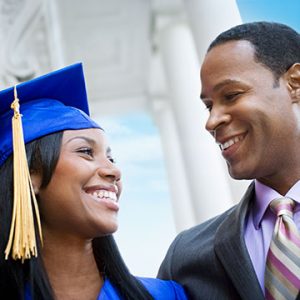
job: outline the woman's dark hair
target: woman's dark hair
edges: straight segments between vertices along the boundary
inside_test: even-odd
[[[23,263],[14,260],[10,257],[5,261],[4,252],[9,234],[13,203],[13,172],[12,157],[9,157],[6,161],[0,168],[0,229],[1,233],[0,238],[0,295],[6,295],[6,299],[24,299],[25,285],[29,288],[33,299],[36,300],[50,300],[55,298],[42,260],[41,255]],[[95,258],[99,271],[105,275],[115,287],[119,293],[122,299],[134,300],[138,299],[147,300],[154,299],[145,288],[128,270],[120,254],[117,246],[112,236],[106,236],[93,239],[93,249]],[[58,132],[42,137],[27,144],[26,147],[27,158],[31,172],[37,172],[42,175],[42,181],[41,186],[46,187],[50,181],[58,160],[60,151],[63,132]],[[37,236],[39,254],[41,248],[38,234]]]
[[[255,58],[257,62],[262,64],[266,67],[273,73],[276,80],[277,80],[295,63],[300,62],[300,35],[293,29],[283,24],[268,22],[254,22],[250,23],[247,23],[236,26],[220,34],[209,46],[208,51],[209,51],[216,46],[231,41],[245,40],[250,42],[254,48],[255,52]]]

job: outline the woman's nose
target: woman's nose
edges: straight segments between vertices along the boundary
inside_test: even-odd
[[[110,160],[104,167],[103,165],[98,168],[97,172],[99,176],[107,178],[111,178],[112,181],[119,181],[121,178],[121,172],[119,168],[113,163]]]

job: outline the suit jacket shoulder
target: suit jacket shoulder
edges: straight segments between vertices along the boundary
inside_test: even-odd
[[[177,281],[183,285],[186,289],[190,299],[262,299],[262,293],[249,257],[243,237],[243,228],[249,204],[253,196],[253,185],[252,183],[240,203],[222,214],[179,234],[171,245],[159,271],[158,277],[166,279],[171,279]],[[245,280],[239,278],[244,276]],[[243,276],[239,276],[242,272]],[[245,284],[249,289],[245,288]],[[246,296],[245,289],[248,294]]]

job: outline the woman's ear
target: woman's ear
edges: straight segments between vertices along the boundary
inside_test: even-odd
[[[35,195],[38,195],[40,188],[42,180],[41,175],[34,171],[31,171],[30,174],[33,187]]]
[[[287,77],[288,87],[290,91],[292,99],[296,102],[299,102],[300,100],[300,63],[296,63],[292,65],[286,73]]]

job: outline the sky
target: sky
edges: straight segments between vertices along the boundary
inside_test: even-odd
[[[286,24],[294,28],[299,32],[300,30],[300,0],[237,0],[237,2],[239,9],[243,22],[258,21],[267,21],[278,22]]]
[[[119,228],[115,236],[122,254],[126,262],[130,269],[135,275],[152,277],[156,276],[157,271],[168,247],[175,236],[175,226],[172,214],[172,208],[169,194],[168,185],[159,133],[149,114],[140,111],[135,113],[125,115],[112,118],[111,117],[103,118],[99,122],[105,129],[109,143],[112,149],[112,154],[116,161],[117,166],[121,169],[122,173],[123,191],[120,199]]]
[[[172,214],[172,208],[159,133],[150,115],[145,112],[137,112],[125,115],[103,118],[99,122],[105,129],[116,161],[122,172],[123,192],[120,200],[119,229],[115,235],[118,244],[122,254],[129,268],[135,275],[155,277],[160,264],[171,242],[176,234],[175,226]],[[238,0],[237,2],[243,22],[266,20],[285,23],[300,31],[300,0]]]

